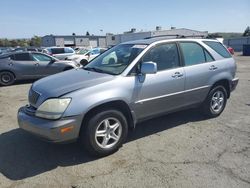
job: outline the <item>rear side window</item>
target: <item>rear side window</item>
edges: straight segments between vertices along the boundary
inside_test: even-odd
[[[22,53],[18,54],[15,54],[14,59],[17,61],[30,61],[31,60],[30,57],[29,53]]]
[[[220,42],[210,41],[203,41],[204,43],[210,47],[219,54],[223,57],[226,58],[230,58],[231,56],[229,52],[227,50]]]
[[[204,50],[199,44],[192,42],[180,42],[180,46],[183,54],[185,65],[187,66],[199,64],[206,62],[206,58],[205,55]]]
[[[64,48],[51,48],[50,50],[52,54],[61,54],[65,53],[64,50]]]
[[[75,51],[73,49],[69,48],[65,48],[65,53],[73,53]]]

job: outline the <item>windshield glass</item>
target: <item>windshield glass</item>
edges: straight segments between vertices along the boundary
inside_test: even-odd
[[[84,54],[88,52],[90,50],[85,49],[81,49],[77,51],[76,54]]]
[[[147,45],[129,44],[121,44],[119,45],[114,47],[100,55],[93,60],[87,65],[84,68],[84,69],[93,71],[106,73],[116,75],[121,74],[132,61],[147,47]]]

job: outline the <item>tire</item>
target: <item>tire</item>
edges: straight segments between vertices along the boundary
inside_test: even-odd
[[[7,71],[3,71],[1,72],[0,73],[0,85],[6,86],[11,85],[15,82],[15,75],[11,72]]]
[[[109,155],[117,151],[122,145],[125,141],[127,137],[128,130],[128,126],[127,121],[124,115],[120,111],[114,110],[104,110],[96,113],[87,120],[86,125],[82,125],[85,127],[81,130],[80,137],[80,141],[84,146],[89,153],[94,156],[101,157]]]
[[[81,65],[84,66],[88,64],[88,61],[86,59],[82,59],[80,62]]]
[[[223,111],[226,105],[227,101],[227,94],[226,90],[224,86],[215,86],[209,93],[206,99],[203,104],[203,111],[206,116],[210,118],[214,118],[220,115]]]

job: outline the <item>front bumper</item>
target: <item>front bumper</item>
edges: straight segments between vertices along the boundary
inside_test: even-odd
[[[52,142],[58,143],[63,142],[69,142],[77,139],[79,135],[81,125],[82,117],[80,116],[75,116],[64,118],[62,118],[58,120],[50,120],[39,118],[29,113],[26,112],[28,112],[27,107],[21,107],[18,112],[18,123],[20,128],[47,141]],[[70,127],[70,131],[65,132],[61,132],[63,128],[67,128]]]
[[[238,84],[239,80],[239,78],[234,78],[231,82],[230,87],[230,91],[231,91],[235,90]]]

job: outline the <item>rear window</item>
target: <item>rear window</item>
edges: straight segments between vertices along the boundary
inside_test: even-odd
[[[64,48],[51,48],[50,50],[52,54],[61,54],[65,53],[64,50]]]
[[[214,50],[223,57],[226,58],[230,58],[231,56],[227,49],[219,42],[209,41],[203,41],[203,42]]]

